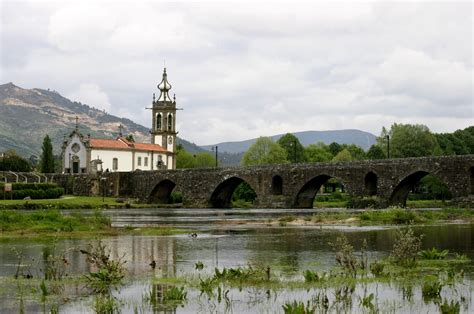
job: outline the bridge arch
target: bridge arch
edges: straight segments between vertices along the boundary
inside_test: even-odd
[[[321,188],[329,179],[333,178],[337,180],[342,183],[342,181],[338,178],[323,174],[324,175],[319,175],[311,179],[304,184],[299,190],[295,198],[294,204],[293,208],[313,208],[313,204],[317,193]]]
[[[370,196],[373,196],[377,194],[378,184],[378,178],[377,174],[372,171],[371,171],[367,173],[364,179],[365,187],[365,193]]]
[[[447,188],[452,195],[453,193],[451,187],[443,178],[427,171],[423,170],[418,170],[404,177],[397,185],[392,192],[389,199],[389,205],[406,206],[407,197],[410,192],[420,180],[424,178],[425,176],[430,175],[434,176],[447,186]]]
[[[472,167],[471,166],[469,170],[470,182],[470,194],[474,194],[474,166],[473,166]]]
[[[277,175],[274,175],[272,179],[272,194],[275,195],[282,195],[283,191],[283,181],[281,176]]]
[[[255,190],[249,182],[237,176],[233,176],[223,181],[217,185],[212,194],[209,200],[209,207],[214,208],[231,208],[232,196],[235,190],[242,182],[246,182],[253,190],[255,193]]]
[[[168,179],[164,179],[157,184],[155,186],[151,192],[148,198],[148,202],[151,203],[162,204],[166,204],[171,202],[171,193],[176,185],[177,184]]]

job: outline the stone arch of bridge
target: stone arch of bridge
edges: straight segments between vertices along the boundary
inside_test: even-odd
[[[378,183],[378,177],[376,173],[372,171],[369,171],[365,176],[364,180],[365,186],[365,194],[371,196],[377,195]]]
[[[389,201],[389,205],[402,206],[402,207],[406,206],[407,197],[410,192],[421,179],[428,175],[432,175],[436,177],[444,183],[448,188],[453,195],[454,195],[450,185],[446,182],[442,176],[431,173],[425,170],[417,170],[403,177],[393,190],[390,196]]]
[[[314,200],[319,190],[321,189],[322,185],[326,183],[329,179],[333,178],[337,180],[344,185],[342,180],[340,178],[324,174],[312,178],[308,181],[299,189],[294,201],[293,208],[313,208]]]
[[[469,170],[470,189],[470,194],[474,194],[474,166],[471,166]]]
[[[148,203],[164,204],[172,202],[171,201],[171,194],[176,185],[176,183],[168,179],[164,179],[154,186],[148,198]]]
[[[232,196],[236,188],[243,182],[247,182],[256,194],[256,192],[254,188],[251,183],[244,179],[236,176],[228,178],[218,184],[211,195],[209,202],[209,207],[214,208],[231,208]],[[257,196],[258,199],[258,193]]]
[[[281,176],[279,175],[274,175],[272,178],[272,185],[271,187],[273,196],[274,195],[282,195],[283,191],[283,180]]]

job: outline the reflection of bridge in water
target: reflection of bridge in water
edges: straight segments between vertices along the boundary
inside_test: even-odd
[[[375,196],[385,205],[404,205],[409,193],[422,178],[429,174],[434,176],[445,183],[455,200],[467,199],[472,203],[474,191],[474,155],[463,155],[461,156],[452,156],[360,161],[337,163],[288,164],[251,167],[187,169],[174,170],[142,171],[115,173],[102,173],[106,180],[100,181],[100,175],[48,175],[48,182],[55,181],[64,186],[66,190],[77,195],[99,195],[104,191],[108,195],[137,198],[144,202],[157,203],[169,203],[172,191],[182,192],[184,206],[202,208],[225,208],[230,206],[232,195],[239,184],[246,181],[256,193],[255,208],[311,208],[318,191],[329,179],[334,178],[340,182],[349,195],[358,197]],[[10,175],[8,181],[16,179]]]

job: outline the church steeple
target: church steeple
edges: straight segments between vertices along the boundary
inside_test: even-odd
[[[172,87],[170,83],[168,82],[167,77],[166,68],[164,68],[162,79],[162,80],[157,86],[157,87],[160,91],[160,95],[158,99],[158,101],[167,102],[167,101],[171,102],[172,101],[168,93],[169,91]]]
[[[151,143],[160,145],[170,153],[167,158],[169,158],[165,163],[168,167],[168,169],[175,169],[176,162],[175,158],[177,133],[176,128],[176,100],[175,95],[172,99],[169,95],[169,92],[172,87],[168,81],[166,68],[164,68],[161,82],[156,86],[160,91],[160,95],[157,100],[153,93],[152,114]]]

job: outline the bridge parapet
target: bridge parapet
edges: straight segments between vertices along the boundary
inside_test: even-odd
[[[257,194],[256,207],[262,208],[291,207],[311,207],[320,188],[329,178],[335,178],[342,183],[346,191],[353,196],[376,196],[388,204],[404,204],[408,193],[421,178],[428,174],[436,176],[447,185],[454,198],[467,197],[474,194],[474,155],[465,155],[461,156],[452,156],[356,161],[351,162],[286,164],[249,167],[185,169],[171,170],[141,171],[107,174],[107,194],[137,198],[144,202],[167,202],[172,191],[182,192],[185,207],[228,207],[234,190],[243,181],[247,182]],[[75,193],[98,194],[98,179],[85,176],[74,176]]]

